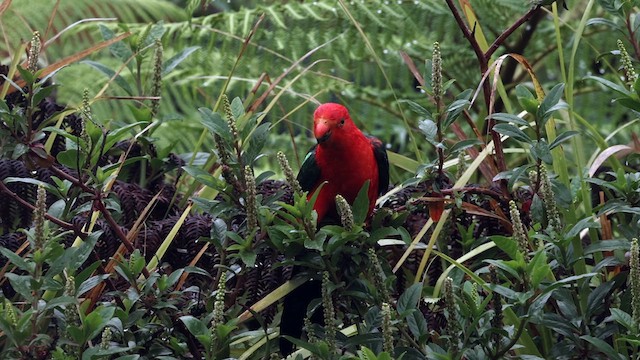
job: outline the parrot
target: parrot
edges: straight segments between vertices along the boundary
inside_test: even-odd
[[[377,138],[363,134],[357,127],[351,118],[348,111],[344,106],[334,103],[326,103],[319,106],[314,113],[314,119],[313,130],[317,143],[307,154],[297,177],[303,191],[309,191],[309,199],[319,186],[324,183],[314,205],[314,209],[317,213],[319,223],[328,215],[336,215],[335,198],[340,193],[351,205],[364,184],[368,179],[369,183],[368,193],[369,203],[368,215],[370,215],[380,194],[386,192],[389,184],[389,164],[384,144]]]
[[[375,137],[365,135],[353,122],[346,107],[335,103],[323,103],[315,111],[313,117],[313,132],[317,142],[309,151],[302,164],[297,179],[303,191],[308,191],[309,200],[322,184],[313,207],[317,214],[317,224],[330,222],[337,217],[335,198],[339,193],[352,205],[365,182],[369,182],[368,193],[369,203],[367,216],[371,215],[379,195],[387,191],[389,184],[389,163],[384,143]],[[319,280],[310,280],[284,297],[280,328],[280,350],[283,355],[289,355],[293,350],[293,344],[281,336],[284,335],[300,338],[308,305],[312,300],[321,296],[321,286]],[[318,323],[322,320],[321,312],[317,311],[311,321]],[[302,270],[298,267],[294,267],[293,275]]]

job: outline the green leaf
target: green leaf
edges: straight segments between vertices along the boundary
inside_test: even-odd
[[[613,349],[613,347],[603,340],[589,335],[584,335],[580,337],[580,338],[592,344],[594,347],[607,356],[608,359],[612,360],[617,359],[623,360],[626,358]]]
[[[530,275],[530,279],[532,288],[536,289],[542,281],[546,279],[552,273],[550,265],[548,263],[545,249],[539,249],[531,260],[527,266],[527,271]]]
[[[566,233],[565,238],[566,239],[570,239],[576,236],[583,230],[589,228],[600,228],[601,226],[600,224],[595,221],[590,217],[588,217],[581,220],[577,223]]]
[[[368,196],[368,192],[370,184],[370,182],[368,179],[363,185],[360,190],[353,204],[352,209],[353,216],[355,224],[362,224],[366,219],[369,210],[370,204],[370,200]]]
[[[436,137],[437,135],[437,127],[436,123],[432,120],[428,119],[426,119],[419,122],[419,128],[425,136],[428,142],[429,141],[432,145],[437,145]]]
[[[6,273],[5,276],[10,281],[11,285],[15,291],[19,293],[26,301],[31,301],[33,298],[32,289],[31,285],[32,277],[27,275],[19,275],[12,273]]]
[[[541,139],[540,141],[532,141],[530,149],[531,154],[536,160],[539,159],[543,161],[548,164],[551,164],[553,160],[549,147],[545,139]]]
[[[247,144],[246,150],[243,156],[246,164],[252,164],[260,155],[260,153],[267,142],[270,128],[271,128],[271,123],[267,122],[263,122],[253,131],[250,138],[246,143]]]
[[[213,189],[222,190],[226,187],[225,183],[217,178],[216,178],[201,168],[197,166],[184,166],[181,168],[200,183]]]
[[[627,88],[623,86],[612,82],[606,79],[600,77],[592,76],[586,76],[585,79],[589,79],[593,80],[618,93],[625,96],[630,96],[630,91],[626,89]]]
[[[144,39],[141,39],[140,44],[140,48],[145,48],[155,43],[156,40],[160,40],[166,31],[163,20],[158,22],[158,23],[151,25],[150,31],[146,29],[143,33],[148,33]]]
[[[606,298],[610,295],[611,290],[616,283],[613,281],[608,281],[599,285],[594,289],[592,290],[587,299],[587,304],[585,318],[589,318],[593,315],[601,311],[604,306],[608,307],[610,305],[605,303]]]
[[[193,335],[204,345],[206,350],[210,345],[211,339],[210,335],[210,331],[206,325],[200,320],[190,315],[182,316],[178,319],[183,322],[188,331]]]
[[[207,108],[202,107],[198,109],[202,118],[201,123],[210,131],[214,134],[218,135],[224,140],[230,144],[232,138],[231,131],[227,122],[220,114],[211,110]]]
[[[0,253],[8,259],[10,263],[27,272],[32,272],[35,268],[35,264],[30,262],[25,261],[22,257],[9,249],[4,247],[0,247]]]
[[[630,242],[626,239],[612,239],[610,240],[602,240],[591,244],[584,249],[584,254],[586,255],[598,252],[610,251],[621,250],[628,250],[630,247]]]
[[[85,340],[87,341],[92,339],[99,335],[104,328],[107,324],[112,319],[115,312],[116,308],[115,306],[100,306],[95,309],[83,319],[83,331],[85,335]]]
[[[317,232],[314,239],[306,238],[304,242],[304,247],[307,249],[321,251],[323,250],[324,242],[326,241],[327,235],[326,233],[322,232]]]
[[[169,73],[174,69],[194,52],[200,49],[200,46],[191,46],[184,49],[177,54],[172,57],[164,63],[162,73],[163,76]]]
[[[429,333],[428,325],[421,311],[412,311],[407,317],[406,321],[409,328],[412,334],[418,339],[420,339],[425,336]]]
[[[538,108],[536,115],[538,119],[543,119],[546,117],[548,117],[554,107],[560,103],[564,90],[564,84],[560,83],[553,87],[546,95],[542,102]]]
[[[244,114],[245,113],[244,106],[241,99],[239,97],[235,97],[231,102],[230,106],[231,108],[231,112],[235,120],[239,120]]]
[[[85,153],[81,151],[74,149],[62,151],[56,155],[56,157],[59,163],[73,169],[83,168],[83,167],[86,162],[87,157]]]
[[[421,105],[416,102],[409,100],[401,100],[398,102],[402,103],[406,103],[409,106],[410,110],[417,114],[418,115],[423,118],[430,119],[432,119],[432,114],[425,108]]]
[[[534,95],[529,88],[524,85],[520,84],[516,86],[515,91],[518,101],[524,110],[531,114],[536,114],[539,103]]]
[[[509,136],[517,140],[527,143],[533,143],[530,137],[520,129],[512,124],[501,123],[493,126],[493,130],[503,135]]]
[[[611,318],[626,328],[628,332],[637,333],[637,326],[633,319],[631,315],[620,309],[616,308],[610,308]]]
[[[405,290],[398,300],[397,305],[397,309],[399,314],[401,318],[408,316],[410,312],[416,309],[422,293],[423,285],[422,283],[417,283]]]
[[[555,138],[549,146],[550,151],[551,150],[558,146],[563,142],[576,135],[580,133],[579,132],[571,130],[562,133]]]
[[[116,75],[115,71],[103,64],[95,61],[88,60],[84,60],[79,63],[87,64],[97,70],[103,74],[109,79],[114,79],[114,82],[125,91],[128,95],[133,96],[134,92],[129,84],[123,77],[118,74]]]
[[[487,119],[492,119],[496,121],[506,122],[509,123],[513,123],[517,125],[520,125],[530,127],[529,122],[519,116],[507,113],[495,113],[488,116]]]
[[[89,278],[81,283],[79,287],[77,289],[77,296],[81,296],[88,291],[92,289],[109,277],[109,274],[100,274],[102,275],[97,275]]]
[[[493,242],[513,260],[517,259],[518,248],[517,241],[511,237],[504,236],[500,235],[495,235],[490,237]]]
[[[469,107],[470,101],[466,98],[456,100],[448,106],[446,110],[446,118],[442,124],[443,129],[449,127],[459,116],[463,111]],[[466,97],[466,92],[464,93]]]
[[[109,46],[110,51],[116,58],[120,59],[123,63],[128,61],[133,55],[133,53],[129,47],[122,41],[119,41]],[[104,40],[110,40],[116,37],[116,34],[108,27],[102,24],[99,25],[102,36]],[[132,63],[130,60],[127,64],[128,69],[132,69]]]
[[[452,146],[449,150],[450,151],[448,152],[453,154],[459,151],[466,150],[466,149],[476,145],[481,144],[481,143],[482,142],[477,139],[467,139],[458,142]]]

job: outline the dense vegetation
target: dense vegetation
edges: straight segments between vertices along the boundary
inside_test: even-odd
[[[640,83],[635,68],[640,57],[640,2],[611,0],[525,1],[521,0],[307,1],[105,0],[0,2],[0,258],[0,357],[4,359],[242,359],[277,358],[282,297],[313,278],[323,296],[312,304],[322,319],[305,320],[305,337],[292,340],[300,350],[293,355],[321,359],[542,359],[640,359],[640,157],[640,141],[636,135],[640,110]],[[352,205],[340,207],[341,222],[317,225],[312,206],[294,178],[313,139],[308,130],[316,104],[331,101],[346,105],[360,128],[388,143],[392,185],[368,220],[365,191]]]

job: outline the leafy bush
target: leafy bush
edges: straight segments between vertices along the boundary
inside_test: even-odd
[[[81,14],[115,12],[123,22],[116,26],[103,18],[64,23],[68,5],[56,4],[47,28],[35,33],[27,45],[11,33],[1,51],[9,60],[0,69],[0,254],[1,276],[0,355],[7,359],[277,358],[282,298],[296,289],[309,289],[318,296],[311,302],[301,338],[286,337],[300,349],[292,356],[325,359],[637,358],[640,344],[640,292],[638,139],[634,132],[640,101],[640,84],[633,64],[640,58],[634,3],[601,0],[558,2],[477,1],[373,2],[256,3],[243,8],[217,2],[187,1],[182,11],[171,2],[151,0],[112,9],[77,1]],[[293,125],[305,126],[313,102],[330,97],[347,104],[360,126],[388,142],[392,186],[369,219],[366,184],[352,205],[338,199],[339,221],[318,224],[313,195],[302,191],[293,174],[310,140]],[[33,7],[0,6],[0,16],[18,33],[41,19],[43,3]],[[60,45],[79,39],[71,54]],[[606,28],[616,29],[623,39],[616,39]],[[215,84],[194,84],[204,76]]]

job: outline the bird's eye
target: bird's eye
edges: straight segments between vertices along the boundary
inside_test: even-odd
[[[341,128],[345,123],[345,119],[341,119],[339,125]]]

